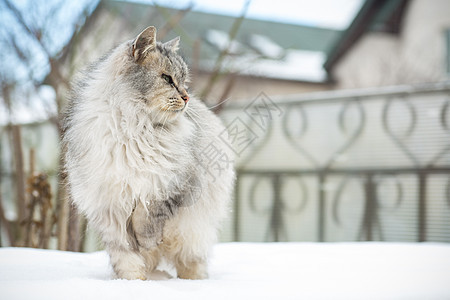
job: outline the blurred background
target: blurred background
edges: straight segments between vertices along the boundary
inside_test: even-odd
[[[133,38],[148,25],[158,27],[158,40],[166,41],[181,36],[181,53],[190,66],[192,76],[191,93],[199,97],[224,120],[236,157],[237,180],[230,215],[221,233],[221,241],[245,241],[256,242],[289,241],[335,242],[346,241],[450,242],[450,2],[445,0],[403,0],[231,1],[122,1],[0,0],[0,83],[0,220],[1,246],[23,246],[78,251],[91,251],[102,248],[96,236],[68,200],[61,173],[59,119],[66,105],[66,96],[74,75],[116,45]],[[211,156],[210,164],[221,163]]]

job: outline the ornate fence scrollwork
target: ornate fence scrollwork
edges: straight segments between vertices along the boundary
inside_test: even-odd
[[[364,130],[366,118],[365,111],[358,99],[353,99],[344,102],[339,113],[338,122],[339,127],[343,133],[347,133],[347,139],[343,143],[332,155],[326,162],[323,168],[326,169],[330,168],[338,158],[357,142],[358,139]],[[359,122],[351,133],[345,124],[345,116],[349,109],[352,105],[356,106],[358,112],[360,117]]]
[[[287,232],[284,218],[284,214],[289,214],[298,215],[304,210],[308,201],[308,192],[306,184],[301,177],[295,177],[295,182],[299,185],[301,192],[293,201],[287,201],[283,194],[284,187],[286,179],[292,177],[292,175],[269,174],[265,174],[260,176],[255,177],[249,189],[249,196],[248,201],[250,210],[256,214],[264,216],[269,216],[269,223],[266,232],[266,240],[270,240],[279,241],[282,237],[286,240],[288,240],[289,236]],[[256,192],[258,188],[265,180],[269,180],[272,190],[272,195],[271,202],[265,207],[259,202],[256,196]]]
[[[417,121],[417,113],[414,107],[409,100],[403,97],[400,99],[387,99],[383,109],[382,120],[385,131],[388,135],[394,142],[405,154],[409,158],[410,158],[414,165],[417,166],[419,165],[419,161],[416,157],[406,145],[403,141],[411,135],[416,127]],[[406,110],[410,116],[410,123],[403,135],[396,134],[393,130],[389,121],[389,112],[392,105],[395,101],[399,101],[405,105],[407,109]]]
[[[450,123],[449,119],[450,109],[450,98],[447,97],[445,102],[443,102],[440,115],[440,123],[443,129],[444,130],[450,134]],[[450,138],[449,141],[446,146],[432,158],[428,164],[429,168],[430,167],[434,166],[444,155],[449,153],[450,151]]]
[[[302,237],[294,237],[286,216],[290,214],[304,219],[306,212],[315,214],[314,222],[308,225],[317,232],[316,241],[339,240],[405,240],[411,236],[417,241],[425,241],[437,236],[450,243],[450,121],[450,82],[418,87],[397,87],[381,88],[377,90],[326,92],[310,96],[304,95],[294,99],[280,99],[277,103],[283,112],[277,122],[271,123],[258,144],[238,168],[236,200],[238,204],[248,203],[249,213],[267,217],[265,240],[302,240]],[[279,154],[271,138],[282,134],[295,155],[283,158],[290,161],[291,168],[281,168],[277,165],[260,169],[250,168],[248,161],[257,166],[258,161],[257,154],[269,150],[273,157]],[[343,221],[341,212],[349,202],[343,201],[344,194],[360,206],[359,218],[349,223],[360,224],[353,237],[346,236],[348,223]],[[264,182],[272,190],[268,206],[262,206],[256,196],[256,191]],[[240,231],[245,230],[241,212],[235,212],[235,239],[240,240]],[[448,216],[447,225],[438,223],[431,226],[432,219],[431,210]],[[294,192],[285,185],[286,178],[295,178],[301,190]],[[243,178],[255,178],[245,192],[241,186]],[[342,232],[343,238],[333,236],[328,229],[334,227],[333,231]],[[436,196],[436,189],[442,189],[442,198]],[[319,149],[317,145],[327,145],[328,149]],[[318,190],[313,190],[311,184],[313,180]],[[442,175],[449,177],[448,181],[442,181]],[[310,143],[316,139],[323,139],[318,143]],[[393,226],[389,227],[386,222],[388,218]],[[429,186],[432,182],[436,182],[431,190]],[[449,211],[438,210],[445,206]],[[235,205],[235,209],[239,209],[240,205]]]
[[[446,185],[445,194],[446,201],[449,208],[450,208],[450,178],[449,178]]]
[[[287,139],[296,150],[308,161],[315,167],[319,166],[318,162],[314,156],[305,149],[299,142],[299,141],[306,133],[308,129],[308,121],[306,112],[303,105],[289,105],[286,110],[286,114],[282,121],[282,126],[283,132]],[[289,121],[292,117],[293,113],[297,113],[300,118],[300,127],[296,129],[300,131],[298,132],[296,137],[291,131],[291,127],[289,127]]]

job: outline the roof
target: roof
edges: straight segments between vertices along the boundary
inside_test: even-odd
[[[251,34],[260,34],[268,37],[279,44],[282,48],[292,48],[304,50],[325,51],[329,50],[335,38],[339,35],[340,31],[332,29],[273,22],[246,18],[243,22],[238,32],[237,40],[245,43],[247,37]],[[105,1],[105,8],[119,12],[121,18],[126,18],[128,22],[139,27],[144,27],[151,24],[159,25],[166,23],[166,18],[164,15],[175,15],[179,10],[163,7],[157,8],[153,6],[145,4],[121,1]],[[228,32],[236,18],[234,17],[209,13],[193,11],[191,9],[180,21],[180,26],[177,26],[172,34],[174,36],[181,33],[187,34],[194,38],[205,34],[207,30],[212,29],[224,31]],[[151,15],[151,20],[145,21],[145,16]]]
[[[402,23],[406,9],[410,1],[408,0],[366,0],[350,26],[341,35],[330,48],[327,54],[327,59],[323,66],[329,73],[337,63],[356,43],[365,33],[375,31],[393,34],[400,34]]]
[[[327,75],[323,67],[325,60],[325,53],[329,51],[333,42],[341,35],[339,30],[274,22],[268,21],[244,18],[238,31],[232,48],[226,60],[224,67],[245,75],[281,79],[315,82],[323,82],[327,80]],[[223,49],[224,45],[228,45],[228,34],[236,19],[235,17],[194,11],[190,10],[182,11],[169,8],[138,3],[119,1],[101,1],[91,18],[96,18],[100,15],[99,11],[106,11],[113,14],[117,21],[124,23],[123,29],[133,36],[149,25],[155,25],[159,30],[158,35],[165,35],[161,40],[168,40],[177,36],[181,36],[181,51],[186,60],[193,64],[195,55],[199,57],[198,66],[205,71],[212,71],[213,63]],[[168,26],[169,20],[175,21],[175,26]],[[238,70],[237,66],[242,66],[242,70]]]

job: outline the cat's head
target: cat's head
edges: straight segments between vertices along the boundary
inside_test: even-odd
[[[133,66],[128,75],[134,89],[138,91],[140,104],[141,104],[152,113],[156,122],[165,122],[175,118],[186,109],[189,101],[189,97],[186,84],[189,80],[189,74],[187,65],[177,52],[179,45],[179,37],[165,43],[156,41],[156,28],[151,26],[143,30],[129,46],[129,54],[131,58]]]

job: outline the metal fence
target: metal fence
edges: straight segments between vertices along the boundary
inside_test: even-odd
[[[261,93],[250,105],[242,106],[236,104],[227,106],[223,113],[237,158],[237,177],[232,228],[232,239],[238,241],[353,241],[357,240],[410,241],[433,241],[450,242],[450,82],[411,86],[401,86],[362,90],[334,91],[273,99]]]

